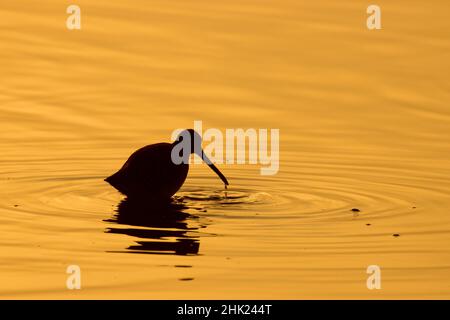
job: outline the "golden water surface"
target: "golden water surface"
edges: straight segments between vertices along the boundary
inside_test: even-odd
[[[450,298],[450,24],[448,0],[376,0],[382,11],[382,30],[367,30],[366,23],[368,2],[360,0],[189,0],[76,0],[81,9],[82,30],[66,29],[67,1],[0,0],[0,297],[5,298],[257,298]],[[260,165],[218,165],[231,184],[226,198],[220,180],[204,165],[194,165],[176,198],[186,206],[177,219],[165,221],[156,213],[141,221],[127,220],[127,201],[102,179],[116,171],[133,151],[147,144],[170,140],[173,129],[192,127],[194,120],[202,120],[204,128],[280,128],[280,172],[271,176],[260,176]],[[80,266],[82,290],[69,290],[66,286],[68,265]],[[369,290],[366,285],[368,265],[378,265],[381,270],[381,289]]]

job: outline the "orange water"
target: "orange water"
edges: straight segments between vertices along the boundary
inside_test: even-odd
[[[382,30],[369,31],[366,27],[366,1],[239,0],[215,1],[118,0],[76,1],[81,8],[82,30],[66,30],[66,3],[54,0],[33,1],[2,1],[0,8],[0,297],[5,298],[287,298],[450,298],[450,80],[449,1],[376,1],[382,10]],[[195,165],[176,199],[186,204],[185,216],[165,224],[150,217],[145,223],[117,220],[117,208],[123,197],[102,180],[119,168],[132,152],[143,145],[169,140],[173,129],[193,126],[193,120],[202,120],[204,128],[280,128],[280,172],[273,176],[260,176],[260,165],[219,165],[231,183],[226,199],[221,181],[204,165]],[[66,289],[66,267],[73,264],[81,267],[82,290]],[[368,291],[366,267],[377,264],[381,269],[382,289]]]

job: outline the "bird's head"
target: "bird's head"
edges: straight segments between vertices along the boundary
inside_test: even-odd
[[[226,178],[204,153],[201,146],[202,142],[201,136],[195,130],[191,129],[187,129],[180,132],[175,141],[173,142],[173,146],[180,150],[179,155],[186,160],[189,158],[190,154],[195,153],[219,176],[226,186],[229,184]]]
[[[202,140],[201,136],[194,130],[192,129],[187,129],[180,132],[176,139],[173,143],[175,145],[182,143],[183,143],[184,147],[190,146],[190,150],[189,154],[195,153],[199,155],[201,158],[202,154],[202,150],[201,146]]]

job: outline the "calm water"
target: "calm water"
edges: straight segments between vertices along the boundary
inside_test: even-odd
[[[3,1],[0,10],[0,151],[0,297],[7,298],[450,298],[450,80],[449,1],[381,1],[383,31],[370,31],[365,27],[366,1],[233,0],[221,1],[172,1],[78,0],[82,13],[82,30],[70,31],[65,28],[66,4],[55,0],[32,1]],[[280,172],[273,176],[260,176],[259,165],[220,165],[231,184],[226,197],[220,180],[204,165],[193,166],[168,219],[162,218],[159,208],[148,208],[148,218],[135,219],[129,213],[137,210],[102,179],[116,171],[134,150],[147,144],[169,140],[173,129],[193,126],[193,120],[202,120],[204,128],[280,128]],[[82,269],[82,290],[66,290],[66,268],[73,263]],[[368,290],[366,268],[374,263],[382,269],[382,290]]]

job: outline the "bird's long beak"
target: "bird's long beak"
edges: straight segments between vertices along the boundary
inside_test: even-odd
[[[201,153],[201,157],[206,164],[218,175],[225,185],[226,186],[230,185],[229,184],[226,178],[220,171],[211,161],[205,154],[202,149]]]

